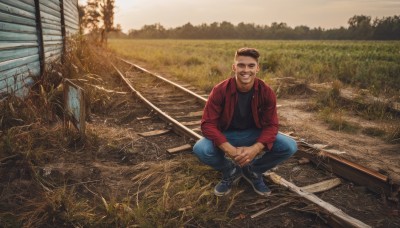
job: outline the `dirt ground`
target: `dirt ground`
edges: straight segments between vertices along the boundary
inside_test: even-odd
[[[167,216],[165,212],[153,215],[161,217],[146,217],[146,212],[168,201],[168,211],[179,211],[181,217],[186,219],[185,214],[190,214],[190,219],[183,224],[188,227],[328,227],[325,218],[319,209],[283,188],[269,183],[274,194],[265,200],[257,197],[249,186],[241,181],[229,197],[220,200],[211,193],[213,187],[219,180],[219,174],[198,162],[189,151],[173,155],[166,154],[166,149],[193,142],[172,133],[148,138],[139,136],[138,133],[169,127],[131,96],[114,74],[105,72],[101,79],[91,82],[114,92],[99,90],[102,100],[92,100],[92,111],[87,121],[88,137],[87,142],[83,143],[78,140],[63,147],[42,148],[51,155],[44,156],[45,161],[30,165],[23,159],[2,160],[0,167],[0,206],[0,225],[4,227],[18,226],[33,227],[82,227],[103,224],[113,224],[118,227],[128,223],[135,227],[172,227],[176,218]],[[293,135],[310,143],[327,144],[332,148],[346,152],[344,155],[360,163],[390,175],[395,179],[400,173],[400,144],[390,144],[379,138],[357,133],[348,133],[329,130],[326,124],[317,118],[315,111],[307,111],[307,105],[315,99],[311,96],[297,95],[278,98],[281,132],[294,132]],[[380,195],[370,192],[365,188],[344,180],[340,186],[328,192],[318,194],[322,199],[332,203],[347,213],[375,227],[400,227],[399,203],[390,201]],[[335,177],[332,173],[316,169],[312,164],[299,165],[298,158],[292,158],[274,170],[280,175],[299,186],[303,186]],[[193,206],[195,199],[180,197],[180,193],[172,194],[170,189],[181,184],[195,187],[189,189],[198,200],[206,198],[212,203],[219,206],[222,213],[226,210],[224,218],[216,217],[214,212],[205,208],[199,212],[194,212]],[[378,126],[382,123],[367,120],[354,116],[347,117],[363,126]],[[251,220],[250,216],[263,209],[283,204],[287,204]],[[144,212],[136,212],[134,219],[128,216],[134,206],[145,207]],[[162,199],[154,199],[150,193],[158,194],[161,190]],[[51,128],[56,132],[61,126],[56,124]],[[93,219],[85,223],[82,217]],[[94,211],[104,215],[100,219]],[[15,217],[22,216],[27,219],[20,220]],[[195,190],[201,189],[200,194]],[[32,166],[32,170],[25,168]]]

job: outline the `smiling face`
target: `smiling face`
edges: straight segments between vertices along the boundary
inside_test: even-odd
[[[235,77],[238,90],[242,92],[246,92],[250,90],[253,86],[256,75],[259,70],[259,66],[257,60],[252,57],[248,56],[242,56],[238,55],[240,56],[236,56],[235,62],[232,66],[232,68],[235,74]]]

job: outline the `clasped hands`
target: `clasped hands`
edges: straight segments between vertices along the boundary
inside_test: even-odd
[[[255,157],[263,150],[264,146],[264,145],[260,143],[257,143],[253,145],[248,147],[234,147],[230,145],[226,151],[225,149],[225,153],[241,167],[243,167],[247,165],[251,162],[252,162]]]

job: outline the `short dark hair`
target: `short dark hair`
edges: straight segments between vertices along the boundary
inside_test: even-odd
[[[238,55],[239,56],[246,56],[254,58],[258,63],[258,59],[260,55],[260,54],[257,49],[253,48],[243,47],[245,48],[241,48],[236,51],[235,56],[235,61]]]

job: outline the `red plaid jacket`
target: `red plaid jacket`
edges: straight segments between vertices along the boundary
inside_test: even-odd
[[[203,136],[213,141],[216,146],[218,146],[227,141],[226,137],[221,132],[227,130],[231,122],[238,97],[235,78],[233,77],[223,81],[215,86],[212,90],[209,96],[206,104],[204,110],[201,123],[201,128]],[[278,121],[276,103],[276,97],[274,92],[266,83],[255,77],[254,88],[254,92],[251,105],[254,121],[257,128],[262,128],[262,131],[257,141],[264,144],[270,151],[278,133]]]

